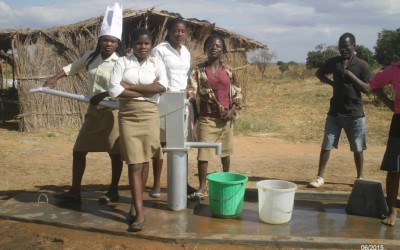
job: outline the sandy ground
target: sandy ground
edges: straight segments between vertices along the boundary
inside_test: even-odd
[[[45,131],[33,133],[21,133],[2,125],[0,129],[0,203],[19,193],[28,190],[39,190],[60,191],[69,187],[71,180],[71,151],[77,131],[68,129]],[[291,181],[297,184],[300,190],[308,189],[307,184],[316,175],[320,144],[293,143],[270,137],[235,136],[235,152],[231,160],[231,171],[245,174],[250,178],[246,188],[255,188],[258,181],[268,179],[279,179]],[[230,249],[229,245],[201,245],[191,244],[163,243],[95,233],[76,231],[69,229],[4,220],[0,220],[0,249],[7,249],[146,249]],[[342,138],[339,150],[332,151],[325,174],[326,184],[317,190],[350,191],[356,175],[352,154],[347,143]],[[84,176],[83,185],[84,189],[106,190],[110,179],[110,165],[108,156],[104,153],[90,153],[87,159],[87,168]],[[384,183],[385,173],[379,170],[379,167],[385,147],[370,145],[364,155],[364,177]],[[196,149],[192,149],[189,153],[189,183],[197,188],[198,183],[196,159]],[[217,158],[209,164],[209,173],[220,171],[220,167]],[[126,168],[122,175],[120,184],[122,189],[128,187],[127,172]],[[166,189],[166,164],[164,164],[162,179],[162,187]],[[151,172],[147,184],[150,188],[153,182]],[[236,249],[252,249],[248,247],[240,248],[235,246]]]

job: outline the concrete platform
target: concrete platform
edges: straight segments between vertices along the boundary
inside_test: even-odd
[[[210,211],[207,198],[199,202],[189,202],[187,209],[180,211],[170,211],[167,206],[167,196],[165,192],[158,200],[144,194],[144,201],[146,217],[146,223],[143,231],[136,233],[130,233],[126,231],[128,227],[126,220],[130,206],[131,198],[128,190],[120,191],[121,198],[118,202],[105,205],[98,204],[98,198],[104,193],[96,192],[83,192],[81,204],[59,201],[53,197],[52,193],[27,192],[18,195],[0,205],[0,218],[47,224],[69,228],[163,241],[213,243],[227,243],[249,245],[258,245],[274,247],[317,248],[353,248],[362,249],[360,245],[382,245],[382,247],[373,249],[398,249],[400,245],[400,222],[394,227],[389,227],[382,224],[379,218],[366,217],[346,214],[346,205],[350,194],[342,192],[296,192],[295,203],[291,221],[285,224],[277,225],[266,224],[259,219],[258,213],[257,190],[247,189],[243,211],[240,217],[232,219],[222,219],[213,217]]]

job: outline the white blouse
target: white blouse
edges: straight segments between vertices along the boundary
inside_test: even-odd
[[[123,81],[129,84],[135,85],[146,84],[152,84],[154,80],[158,77],[158,82],[162,85],[167,89],[168,83],[165,67],[163,62],[159,59],[155,57],[148,57],[146,61],[141,65],[140,64],[135,56],[132,54],[119,59],[114,66],[110,81],[108,88],[108,91],[111,97],[116,98],[125,90],[120,84],[122,80]],[[133,99],[142,100],[147,100],[158,104],[160,95],[157,94],[151,97],[138,97]]]
[[[168,79],[168,91],[175,92],[186,90],[188,79],[190,72],[191,57],[190,53],[187,48],[183,45],[181,45],[180,54],[167,42],[162,42],[153,49],[152,55],[161,59],[165,65]]]

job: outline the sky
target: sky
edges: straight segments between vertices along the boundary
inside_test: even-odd
[[[141,10],[155,7],[156,10],[164,10],[181,14],[185,18],[195,18],[209,21],[220,27],[258,41],[268,46],[270,52],[276,54],[274,61],[281,61],[285,62],[294,61],[300,63],[305,63],[308,51],[314,51],[318,44],[336,45],[340,35],[348,31],[355,35],[357,44],[365,46],[373,51],[377,41],[378,33],[384,30],[395,30],[400,27],[400,0],[150,0],[140,1],[120,0],[123,9],[130,9]],[[103,15],[107,7],[113,5],[115,1],[105,0],[6,0],[0,0],[0,29],[29,29],[47,28],[71,24]]]

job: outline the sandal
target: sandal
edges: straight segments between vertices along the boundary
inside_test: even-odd
[[[188,195],[188,199],[194,201],[199,200],[203,200],[205,195],[201,192],[196,191],[192,193],[193,194]]]
[[[119,194],[118,193],[114,194],[106,193],[106,194],[102,196],[99,198],[99,202],[103,204],[109,204],[107,203],[118,201],[119,197]]]
[[[128,229],[128,232],[137,232],[143,230],[146,219],[146,217],[143,222],[139,223],[140,222],[135,222],[130,225]]]

